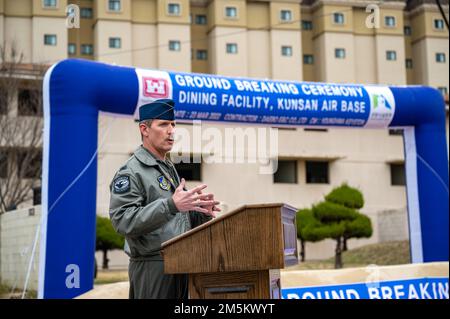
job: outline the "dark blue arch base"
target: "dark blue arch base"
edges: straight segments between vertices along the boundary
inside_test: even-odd
[[[86,61],[69,59],[56,64],[47,72],[44,82],[44,111],[45,116],[39,292],[39,298],[72,298],[92,289],[94,272],[97,151],[97,123],[99,111],[133,116],[140,105],[157,98],[171,97],[177,101],[176,118],[186,120],[200,119],[211,121],[249,122],[272,125],[306,125],[364,127],[405,127],[405,153],[407,177],[408,212],[410,223],[411,252],[414,262],[449,261],[448,197],[448,163],[445,132],[445,110],[443,98],[437,90],[427,87],[394,87],[258,80],[144,70]],[[359,105],[359,112],[343,112],[342,105]],[[200,101],[195,101],[195,94],[201,94]],[[333,110],[333,103],[341,106]],[[322,109],[323,105],[330,105],[329,109]]]

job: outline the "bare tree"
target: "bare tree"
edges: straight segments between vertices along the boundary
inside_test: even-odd
[[[40,189],[42,165],[42,131],[43,127],[42,108],[42,80],[46,67],[39,65],[27,64],[23,63],[24,55],[17,50],[15,44],[9,45],[3,43],[0,47],[0,214],[8,210],[15,209],[19,205],[32,199],[34,188]]]

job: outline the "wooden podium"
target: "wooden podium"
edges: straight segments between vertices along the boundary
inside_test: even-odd
[[[171,274],[182,273],[189,274],[189,298],[196,299],[235,299],[239,298],[254,299],[280,299],[280,278],[279,269],[298,263],[296,227],[296,208],[285,204],[264,204],[262,205],[247,205],[214,219],[168,241],[162,244],[165,272]]]

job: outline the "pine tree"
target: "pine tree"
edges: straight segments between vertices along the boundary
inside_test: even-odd
[[[96,235],[96,250],[100,250],[103,252],[103,256],[102,269],[108,269],[108,265],[109,259],[107,258],[107,254],[108,250],[114,249],[118,249],[123,248],[124,244],[124,237],[118,234],[114,229],[109,218],[97,216]]]

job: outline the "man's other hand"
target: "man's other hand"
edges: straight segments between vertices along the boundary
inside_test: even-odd
[[[209,205],[204,206],[204,208],[208,210],[208,213],[204,213],[214,218],[216,217],[216,213],[214,212],[220,212],[221,210],[220,208],[216,206],[216,205],[220,203],[220,202],[215,201],[217,204]],[[210,193],[211,194],[205,194],[208,195],[205,199],[205,200],[214,201],[214,196],[214,195]],[[197,192],[198,194],[203,195],[202,191],[201,190]]]

